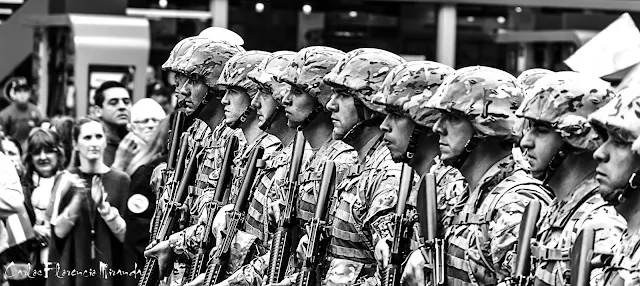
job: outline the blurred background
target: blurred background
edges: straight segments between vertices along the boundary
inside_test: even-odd
[[[161,71],[160,67],[175,44],[183,38],[195,35],[207,27],[216,26],[228,28],[243,36],[246,50],[296,50],[311,45],[326,45],[346,51],[361,47],[374,47],[388,50],[411,60],[435,60],[458,68],[471,65],[484,65],[503,69],[515,75],[527,69],[537,67],[555,70],[568,70],[563,61],[602,30],[627,11],[633,20],[640,20],[640,1],[633,0],[338,0],[27,0],[0,0],[0,87],[14,76],[25,76],[33,87],[32,101],[48,116],[60,114],[81,115],[90,112],[92,91],[105,80],[119,80],[127,84],[135,100],[159,93],[170,93],[171,76]],[[625,70],[603,77],[613,82],[619,82],[629,70]],[[10,101],[5,96],[0,102],[0,109]]]

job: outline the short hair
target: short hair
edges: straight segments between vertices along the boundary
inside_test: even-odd
[[[105,91],[112,88],[124,88],[126,91],[126,88],[122,83],[114,81],[104,81],[98,88],[95,92],[94,97],[94,103],[96,106],[103,107],[104,97],[104,91]]]

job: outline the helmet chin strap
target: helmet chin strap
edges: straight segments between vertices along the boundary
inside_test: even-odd
[[[236,129],[239,128],[241,124],[245,122],[252,113],[255,112],[255,108],[250,105],[244,110],[244,111],[240,117],[235,121],[227,125],[232,129]]]
[[[268,117],[265,121],[260,127],[261,130],[266,131],[269,129],[274,121],[279,115],[284,114],[285,110],[283,106],[278,106],[275,111],[276,112],[273,112],[271,116]]]
[[[452,158],[443,160],[444,164],[452,167],[458,169],[463,165],[470,155],[480,142],[480,138],[475,135],[470,139],[468,140],[462,152],[458,155]]]
[[[416,126],[412,132],[411,137],[410,135],[409,140],[407,148],[405,152],[401,157],[397,158],[393,158],[393,161],[397,163],[409,163],[410,160],[414,157],[416,152],[417,140],[422,133],[423,133],[425,128],[421,126],[416,125]]]
[[[545,171],[543,182],[546,185],[559,167],[565,159],[571,150],[571,148],[567,143],[563,143],[563,145],[559,151],[554,156],[550,161]]]
[[[321,105],[317,99],[316,98],[314,108],[310,114],[297,126],[297,130],[300,131],[304,130],[311,122],[313,122],[320,113],[325,111],[327,109]]]
[[[356,111],[359,121],[343,136],[342,141],[348,144],[361,134],[365,127],[371,126],[380,125],[384,119],[384,117],[373,117],[365,120],[364,108],[366,108],[360,99],[354,97],[354,103]]]
[[[615,190],[609,194],[602,195],[604,199],[612,205],[615,206],[625,202],[626,200],[626,196],[630,194],[633,191],[637,190],[640,186],[640,169],[631,175],[627,183],[623,188]]]

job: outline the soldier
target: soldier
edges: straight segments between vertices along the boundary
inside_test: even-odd
[[[293,139],[295,135],[295,130],[288,127],[282,104],[282,99],[289,91],[289,86],[283,83],[277,82],[276,78],[293,58],[296,53],[287,51],[280,51],[272,54],[247,75],[257,85],[259,92],[252,100],[252,106],[256,108],[259,128],[277,137],[285,147],[279,152],[275,152],[270,160],[265,161],[265,167],[259,171],[254,184],[254,193],[249,208],[243,230],[250,235],[254,236],[258,250],[253,260],[219,284],[224,285],[262,285],[262,279],[269,261],[268,251],[270,246],[271,234],[278,204],[278,188],[286,178],[293,146]],[[205,279],[203,275],[187,285],[199,285]]]
[[[603,275],[596,285],[610,285],[623,286],[640,284],[640,251],[640,232],[637,207],[640,203],[640,193],[637,188],[640,184],[640,124],[640,88],[633,87],[620,91],[619,97],[612,100],[606,105],[591,115],[588,120],[605,141],[594,153],[594,158],[599,162],[596,171],[596,179],[599,185],[598,191],[606,201],[613,205],[620,215],[626,219],[628,228],[623,234],[620,243],[613,256],[606,264]]]
[[[201,129],[195,122],[190,129],[191,133],[190,147],[195,151],[195,145],[204,142],[211,142],[203,145],[224,145],[224,142],[218,142],[213,140],[225,137],[203,137],[209,127],[206,122],[215,122],[221,118],[220,97],[220,90],[217,84],[224,65],[233,55],[244,51],[241,47],[220,41],[213,41],[205,39],[192,39],[193,42],[184,54],[173,61],[170,68],[177,72],[176,77],[178,86],[176,89],[178,98],[183,102],[187,114],[192,117],[197,116],[207,120],[202,122],[207,128]],[[146,251],[145,256],[157,257],[160,268],[163,271],[172,264],[176,254],[183,254],[186,248],[184,236],[185,232],[181,232],[168,240],[159,243]],[[172,281],[179,283],[180,279],[178,274]],[[229,134],[229,131],[222,130],[222,134]],[[173,53],[170,58],[176,57]],[[196,229],[192,226],[190,230]]]
[[[324,78],[324,83],[332,87],[333,93],[327,105],[333,124],[333,137],[351,145],[358,153],[358,162],[343,171],[341,180],[333,194],[328,216],[329,233],[330,239],[323,265],[326,285],[377,285],[380,281],[375,277],[376,265],[373,254],[373,247],[379,240],[391,235],[388,227],[389,217],[397,200],[397,191],[400,173],[400,165],[392,162],[388,149],[382,144],[382,133],[378,127],[383,119],[378,107],[370,103],[371,98],[380,88],[385,77],[391,69],[405,61],[396,55],[380,49],[363,48],[354,50],[346,54]],[[281,284],[290,284],[294,276],[283,280]],[[300,242],[303,246],[309,241],[305,235]],[[298,252],[303,251],[305,247],[300,247]]]
[[[288,84],[290,92],[285,95],[283,102],[290,127],[302,131],[312,150],[310,159],[304,162],[300,174],[296,211],[297,236],[293,241],[299,241],[300,237],[306,233],[305,225],[312,219],[315,211],[319,187],[324,163],[328,161],[334,161],[338,172],[356,163],[356,154],[353,148],[340,140],[336,140],[332,136],[333,125],[331,119],[331,113],[325,108],[332,92],[330,87],[323,82],[323,78],[346,53],[329,47],[315,46],[305,48],[299,51],[293,60],[279,76],[279,80]],[[289,263],[288,274],[296,273],[301,265],[293,254]]]
[[[531,248],[536,261],[534,285],[570,285],[569,276],[571,269],[570,251],[580,230],[585,226],[591,225],[596,227],[594,250],[599,254],[610,254],[626,227],[625,221],[617,213],[597,192],[597,183],[595,177],[597,162],[593,158],[593,151],[603,143],[602,139],[587,121],[588,116],[617,96],[610,85],[602,80],[573,72],[560,72],[544,76],[532,85],[528,92],[524,102],[515,114],[528,120],[528,127],[520,143],[521,147],[526,150],[526,157],[531,167],[531,171],[543,174],[544,181],[554,193],[555,197],[542,217],[535,241]],[[601,269],[596,269],[591,274],[592,280],[601,275]]]
[[[522,132],[514,111],[523,100],[523,92],[512,76],[502,71],[488,67],[476,66],[461,69],[448,78],[426,105],[439,110],[443,113],[434,126],[434,131],[440,135],[439,141],[442,160],[448,165],[458,168],[467,181],[469,188],[469,197],[461,212],[457,213],[450,225],[444,229],[447,246],[447,281],[449,285],[494,285],[510,276],[511,257],[507,254],[513,249],[518,236],[519,224],[526,205],[532,200],[541,200],[544,206],[551,200],[549,195],[540,182],[534,179],[519,162],[513,159],[513,144],[519,140]],[[415,274],[406,276],[405,284],[415,285]]]
[[[438,136],[432,130],[433,126],[439,117],[439,112],[424,106],[440,86],[446,77],[456,72],[453,68],[439,63],[426,61],[415,61],[398,66],[389,73],[384,82],[382,90],[373,99],[373,103],[383,106],[386,117],[380,127],[384,134],[384,141],[394,161],[407,163],[422,177],[429,172],[436,175],[439,216],[443,222],[454,215],[463,204],[466,197],[466,186],[463,178],[457,169],[445,165],[436,157],[439,153]],[[376,246],[376,258],[383,268],[387,267],[390,258],[389,242],[381,240]],[[412,259],[421,261],[413,264],[422,266],[425,262],[421,251],[416,251]],[[416,208],[417,193],[415,189],[409,197],[408,204]],[[410,212],[415,214],[415,208]],[[421,282],[424,278],[418,278]],[[413,244],[412,249],[417,247]]]

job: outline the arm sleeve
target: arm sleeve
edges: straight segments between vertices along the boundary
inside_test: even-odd
[[[55,234],[58,238],[65,238],[68,234],[73,228],[80,214],[80,204],[82,201],[74,198],[64,210],[57,215],[57,223],[52,226]]]
[[[23,207],[24,199],[22,188],[18,174],[13,164],[7,156],[1,153],[0,154],[0,174],[2,174],[2,178],[0,180],[0,193],[2,194],[0,197],[0,219],[3,219],[17,212]]]
[[[126,229],[126,223],[124,219],[120,214],[117,208],[111,206],[108,202],[104,202],[103,208],[98,208],[98,211],[105,222],[111,231],[116,237],[120,242],[124,242],[125,235]]]
[[[366,215],[363,224],[370,224],[373,231],[373,244],[375,245],[380,239],[387,238],[391,238],[392,233],[389,227],[391,221],[393,211],[397,203],[398,198],[397,195],[401,172],[401,165],[394,163],[390,160],[385,160],[382,165],[375,169],[369,176],[373,176],[372,184],[368,185],[367,196],[367,202],[368,206]]]
[[[594,255],[613,255],[613,250],[620,246],[623,233],[626,228],[626,221],[617,212],[612,206],[603,206],[590,213],[582,228],[589,226],[593,227],[595,229],[594,250]],[[597,285],[598,280],[602,278],[603,274],[603,268],[594,268],[591,273],[590,285]]]

